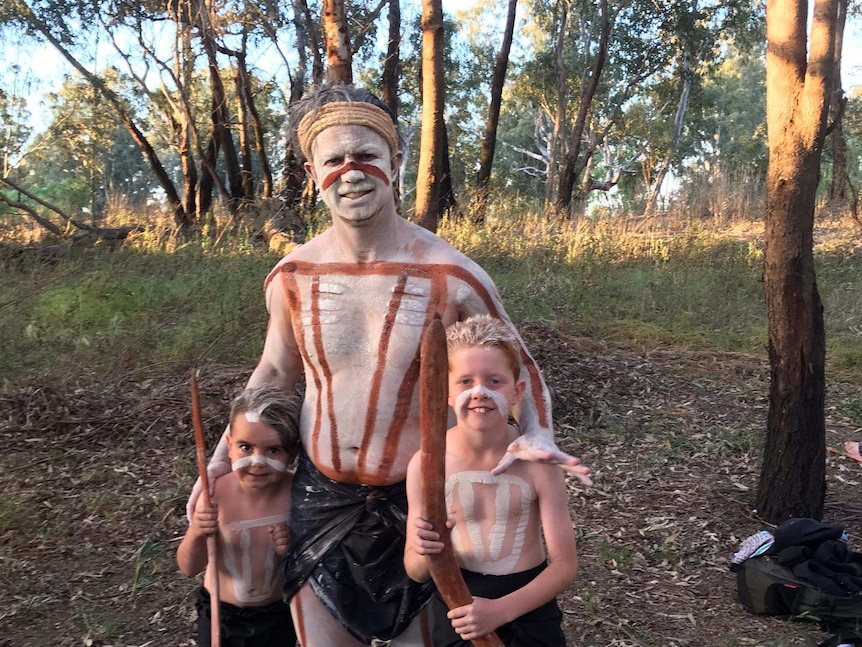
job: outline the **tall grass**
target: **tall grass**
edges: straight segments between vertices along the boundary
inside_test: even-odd
[[[669,346],[763,354],[766,341],[766,319],[762,296],[762,226],[754,222],[695,218],[645,221],[615,217],[559,223],[531,213],[517,218],[496,204],[482,226],[450,219],[441,223],[439,234],[484,266],[495,281],[515,322],[542,318],[573,333],[631,346]],[[8,382],[29,374],[64,374],[82,369],[109,372],[171,366],[179,370],[209,362],[252,365],[260,353],[267,319],[262,292],[263,278],[278,259],[245,231],[207,231],[187,240],[153,233],[137,236],[115,250],[96,248],[74,252],[58,261],[39,261],[20,254],[3,255],[0,283],[0,372]],[[851,224],[821,223],[817,256],[819,284],[826,315],[829,370],[855,380],[862,374],[862,244],[854,244]]]

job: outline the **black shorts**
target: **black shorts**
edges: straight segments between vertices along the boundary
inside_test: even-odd
[[[265,606],[257,607],[239,607],[223,602],[219,603],[221,636],[221,647],[293,647],[296,643],[296,637],[289,606],[280,600]],[[209,592],[203,587],[199,587],[195,605],[198,613],[197,627],[199,647],[211,647],[211,605]]]
[[[545,604],[521,616],[512,622],[497,627],[496,634],[507,647],[566,647],[566,640],[561,628],[562,614],[555,600],[551,600]],[[543,571],[547,564],[542,564],[534,568],[517,573],[504,575],[485,575],[465,570],[461,571],[468,589],[473,596],[491,599],[499,598],[521,588],[531,581]],[[431,605],[433,647],[470,647],[473,642],[463,640],[453,629],[450,621],[446,616],[448,609],[439,594],[435,594]]]

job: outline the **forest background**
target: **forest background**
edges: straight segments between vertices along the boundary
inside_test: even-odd
[[[189,645],[189,583],[175,573],[172,551],[183,528],[182,505],[195,474],[186,379],[190,368],[202,368],[208,439],[221,433],[226,407],[260,353],[266,321],[262,279],[285,250],[328,225],[286,136],[287,107],[326,72],[320,7],[304,3],[76,2],[1,0],[0,21],[5,60],[0,87],[2,171],[0,178],[0,427],[9,448],[0,465],[0,599],[8,644]],[[817,629],[750,618],[736,605],[725,561],[738,540],[762,527],[750,500],[763,443],[766,319],[762,293],[764,188],[766,166],[764,5],[758,2],[524,1],[484,2],[444,15],[446,152],[451,189],[443,193],[437,232],[488,269],[554,388],[558,443],[595,467],[597,486],[588,492],[571,485],[582,556],[582,577],[564,601],[568,636],[582,645],[807,645]],[[817,275],[827,326],[827,443],[862,439],[862,286],[857,188],[862,177],[862,97],[849,86],[860,72],[837,57],[835,67],[845,72],[846,102],[835,101],[821,171],[815,232]],[[405,217],[413,218],[421,112],[419,4],[347,1],[353,80],[383,96],[398,115],[406,151],[400,186]],[[859,542],[858,477],[839,450],[829,454],[827,519],[843,522]],[[852,27],[858,7],[843,2],[846,52],[860,39]],[[506,63],[496,127],[489,127],[500,59]],[[48,47],[64,64],[48,71],[32,64]],[[59,73],[63,83],[34,103],[41,79]],[[490,176],[481,177],[491,132]],[[511,23],[512,47],[503,47]]]

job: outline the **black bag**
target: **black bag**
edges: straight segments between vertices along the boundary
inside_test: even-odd
[[[862,647],[862,634],[858,633],[854,631],[838,633],[837,634],[819,644],[818,647]]]
[[[780,563],[776,556],[765,555],[744,560],[737,571],[737,589],[739,601],[750,613],[787,617],[796,620],[807,620],[817,622],[827,631],[836,632],[845,630],[862,631],[862,592],[847,597],[828,593],[809,581],[799,578],[788,568]]]

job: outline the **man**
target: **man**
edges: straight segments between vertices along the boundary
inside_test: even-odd
[[[299,640],[305,646],[360,645],[383,639],[399,645],[431,645],[418,613],[431,596],[428,585],[412,584],[403,569],[404,527],[407,507],[404,483],[408,462],[419,446],[418,387],[420,338],[425,325],[437,316],[447,325],[475,314],[490,314],[509,323],[494,284],[480,267],[431,232],[404,220],[397,211],[393,186],[401,159],[397,127],[383,104],[369,93],[347,85],[321,89],[304,104],[296,135],[306,160],[305,167],[332,216],[332,227],[284,257],[266,279],[266,298],[270,319],[262,355],[248,386],[273,385],[292,392],[302,372],[307,383],[300,424],[303,454],[295,477],[291,518],[292,548],[286,561],[287,588]],[[494,472],[502,472],[517,458],[557,463],[589,485],[589,470],[554,446],[548,394],[537,368],[521,343],[527,391],[517,416],[522,433]]]

